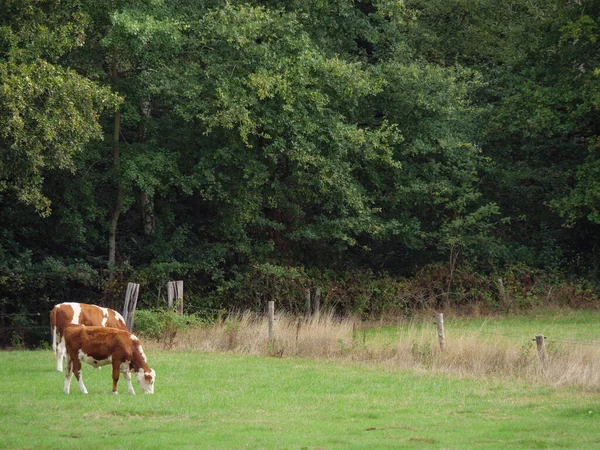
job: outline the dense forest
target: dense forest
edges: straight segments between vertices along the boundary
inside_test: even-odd
[[[265,0],[261,1],[117,0],[0,0],[0,326],[45,325],[52,304],[63,301],[100,302],[120,309],[126,281],[141,283],[140,302],[148,308],[162,305],[167,280],[184,279],[187,311],[200,314],[221,309],[257,309],[273,298],[290,311],[303,309],[305,289],[321,289],[325,303],[337,310],[372,315],[429,306],[482,306],[493,309],[524,306],[538,296],[563,293],[563,302],[594,305],[600,278],[600,0]]]

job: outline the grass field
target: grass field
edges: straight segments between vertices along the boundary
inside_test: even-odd
[[[219,353],[163,350],[150,346],[147,352],[150,364],[157,371],[156,394],[129,396],[123,379],[120,383],[121,396],[112,396],[110,370],[84,367],[84,378],[90,394],[83,396],[74,380],[69,396],[62,393],[63,375],[55,371],[51,350],[0,352],[0,448],[62,449],[67,448],[207,448],[325,449],[334,448],[444,448],[457,449],[480,448],[561,448],[584,449],[600,448],[600,386],[595,389],[526,382],[514,378],[487,376],[455,376],[431,372],[423,369],[407,370],[365,362]],[[581,326],[592,325],[598,316],[589,316]],[[512,326],[507,323],[500,331],[507,333]],[[563,330],[555,319],[555,331]],[[589,339],[591,335],[581,334],[578,338]],[[385,330],[387,336],[399,331]],[[571,336],[565,331],[562,338]]]

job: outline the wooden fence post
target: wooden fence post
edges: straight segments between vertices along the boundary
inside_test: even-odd
[[[547,357],[545,347],[545,336],[542,334],[538,334],[540,335],[536,335],[535,339],[537,347],[538,357],[540,363],[543,369],[545,366]]]
[[[274,341],[274,301],[268,301],[268,320],[269,342],[269,346],[272,346]]]
[[[139,284],[135,283],[128,283],[125,296],[125,300],[123,312],[123,317],[125,320],[127,327],[130,332],[133,330],[134,318],[135,310],[137,305],[137,301],[139,292]]]
[[[297,323],[296,332],[296,346],[298,346],[300,330],[301,330],[302,320],[299,316]]]
[[[175,301],[175,306],[179,314],[183,314],[183,281],[179,280],[180,281],[172,281],[168,283],[168,309],[171,310]]]
[[[500,293],[501,304],[502,304],[508,313],[510,306],[507,299],[506,292],[503,281],[500,277],[497,281],[498,285],[499,295]]]
[[[443,313],[436,313],[435,318],[435,323],[437,327],[437,331],[439,343],[440,347],[442,351],[445,349],[445,339],[444,330]]]
[[[305,310],[307,315],[310,315],[311,313],[311,290],[310,288],[306,288],[305,291]]]
[[[314,313],[317,317],[320,315],[321,297],[321,289],[322,288],[318,287],[315,289],[314,298]]]
[[[167,304],[168,310],[171,310],[173,306],[174,292],[176,289],[176,287],[174,287],[174,282],[170,281],[169,283],[168,281],[168,291],[167,296],[168,294]]]

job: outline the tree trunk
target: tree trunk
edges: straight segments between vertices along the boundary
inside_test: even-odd
[[[142,190],[139,196],[143,231],[146,236],[151,236],[155,234],[155,225],[154,200],[153,195],[151,196],[146,192]],[[138,132],[137,139],[138,143],[143,144],[147,141],[147,133],[145,127],[145,123],[150,120],[151,114],[151,104],[150,99],[147,99],[140,104],[140,111],[141,115],[144,119],[138,123]]]
[[[153,200],[146,192],[142,191],[140,193],[140,202],[142,221],[143,228],[145,236],[151,236],[155,234],[155,225],[154,204]]]
[[[117,230],[119,217],[121,213],[123,200],[123,193],[121,181],[120,164],[120,147],[119,142],[121,113],[117,109],[114,119],[113,146],[114,181],[117,193],[114,207],[112,211],[111,217],[108,248],[108,259],[109,281],[114,281],[115,277],[116,249],[116,244]],[[117,54],[116,49],[113,52],[111,68],[111,75],[113,88],[116,92],[117,72]]]

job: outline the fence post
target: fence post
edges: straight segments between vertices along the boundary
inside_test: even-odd
[[[296,330],[296,347],[298,346],[300,330],[301,330],[302,320],[299,316],[298,318]]]
[[[440,347],[442,351],[445,349],[445,339],[444,330],[443,313],[436,313],[435,318],[435,323],[437,327],[437,331],[439,343]]]
[[[314,298],[314,312],[317,317],[320,315],[321,297],[321,289],[322,288],[318,287],[315,289]]]
[[[508,312],[510,306],[507,299],[506,292],[503,281],[500,277],[497,281],[498,285],[499,295],[500,293],[501,304],[503,305],[507,312]]]
[[[540,363],[543,369],[545,366],[547,357],[545,347],[545,336],[542,334],[538,334],[540,335],[536,335],[535,339],[537,347],[538,357]]]
[[[168,310],[171,310],[173,306],[174,290],[176,289],[173,285],[174,282],[170,281],[169,283],[168,281],[168,289],[167,304]]]
[[[274,341],[274,301],[268,301],[268,320],[269,342],[269,346],[272,346]]]
[[[169,310],[173,307],[174,301],[179,314],[183,314],[183,280],[175,281],[168,282],[168,308]]]
[[[125,300],[123,311],[123,317],[125,320],[127,327],[130,332],[133,330],[134,318],[135,311],[139,292],[139,284],[135,283],[128,283],[126,291]]]
[[[307,315],[310,315],[311,313],[311,290],[310,288],[306,288],[305,291],[305,310]]]

